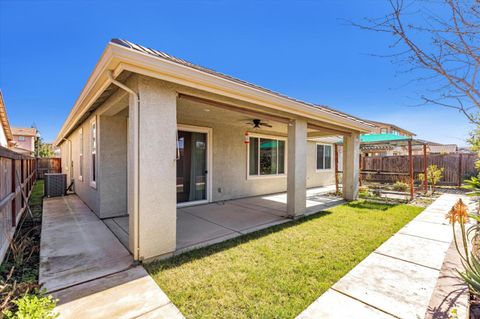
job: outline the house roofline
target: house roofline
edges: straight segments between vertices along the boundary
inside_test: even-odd
[[[128,71],[147,76],[199,89],[204,91],[221,95],[282,111],[298,116],[333,123],[350,131],[356,131],[360,133],[371,132],[372,126],[369,122],[332,109],[296,100],[231,77],[206,69],[198,68],[133,49],[117,43],[109,42],[86,83],[61,129],[55,141],[56,146],[60,145],[64,138],[68,137],[82,116],[111,83],[106,72],[113,71],[115,78],[124,71]]]
[[[13,140],[13,136],[9,122],[6,110],[5,104],[1,90],[0,91],[0,121],[3,128],[5,132],[6,137],[9,144],[14,141]]]
[[[379,124],[382,125],[387,125],[392,127],[400,131],[402,131],[413,136],[417,136],[416,134],[412,132],[402,128],[396,125],[390,123],[375,121],[369,120],[367,121],[375,125]]]

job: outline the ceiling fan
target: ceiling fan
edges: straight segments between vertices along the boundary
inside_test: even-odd
[[[272,125],[269,124],[261,121],[260,119],[254,119],[244,124],[248,124],[253,125],[253,129],[260,129],[262,125],[263,126],[267,127],[272,128]]]

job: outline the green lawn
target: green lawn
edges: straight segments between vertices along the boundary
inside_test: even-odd
[[[288,224],[274,227],[209,247],[190,252],[167,260],[146,265],[148,270],[159,285],[187,318],[294,318],[339,279],[382,243],[423,210],[422,208],[405,205],[391,205],[362,202],[358,201],[349,203]]]

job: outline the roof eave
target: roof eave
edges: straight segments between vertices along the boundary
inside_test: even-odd
[[[113,70],[116,77],[123,71],[128,71],[180,84],[195,87],[209,92],[218,94],[284,111],[309,118],[331,122],[352,131],[363,133],[370,132],[373,127],[369,124],[359,122],[361,121],[329,113],[322,109],[257,89],[177,63],[159,58],[112,43],[109,43],[104,51],[62,127],[55,141],[56,146],[60,145],[65,136],[80,117],[103,91],[107,88],[110,83],[106,74],[107,70]]]

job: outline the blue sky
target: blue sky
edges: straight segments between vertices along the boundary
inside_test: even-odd
[[[414,107],[422,90],[418,83],[406,85],[414,74],[398,74],[400,66],[370,54],[392,53],[387,49],[392,40],[388,36],[361,30],[351,26],[345,20],[361,21],[365,17],[380,17],[388,10],[384,1],[305,1],[301,2],[271,1],[131,1],[14,1],[0,0],[0,88],[3,93],[11,126],[29,126],[34,122],[47,142],[54,139],[109,40],[113,38],[122,38],[145,45],[302,100],[325,105],[368,119],[390,122],[416,133],[418,137],[439,142],[463,145],[468,131],[472,128],[464,117],[454,111],[437,107]]]

